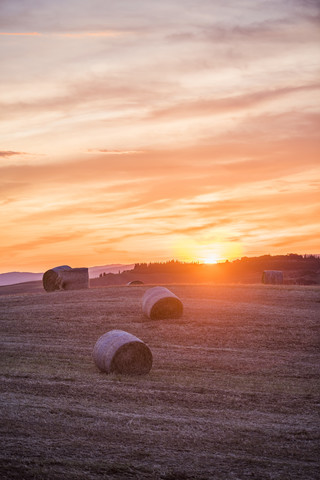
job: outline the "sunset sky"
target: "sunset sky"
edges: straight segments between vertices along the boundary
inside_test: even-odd
[[[263,254],[320,253],[319,229],[320,209],[320,114],[320,8],[318,0],[113,0],[0,0],[0,106],[1,272],[17,270],[40,272],[57,265],[67,264],[73,267],[168,260],[211,262]]]

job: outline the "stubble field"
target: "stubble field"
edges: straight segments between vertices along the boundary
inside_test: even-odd
[[[319,332],[320,287],[245,285],[171,285],[167,287],[183,301],[184,316],[177,320],[150,320],[141,313],[141,299],[148,285],[95,288],[84,291],[68,291],[48,293],[40,289],[28,292],[7,288],[0,297],[1,335],[1,428],[0,475],[2,479],[87,480],[104,479],[205,480],[265,480],[315,480],[319,472]],[[120,329],[132,333],[147,343],[153,353],[153,367],[147,376],[106,375],[97,369],[91,357],[93,347],[100,336],[111,329]]]

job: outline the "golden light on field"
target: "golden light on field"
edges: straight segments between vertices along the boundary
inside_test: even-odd
[[[163,261],[174,258],[181,261],[214,263],[246,256],[295,253],[318,253],[319,233],[319,105],[314,100],[320,89],[318,74],[320,63],[317,2],[296,2],[293,10],[287,2],[280,2],[274,10],[267,1],[251,2],[201,2],[201,8],[186,9],[181,1],[138,2],[132,15],[132,0],[112,2],[78,1],[56,2],[31,2],[26,17],[24,2],[17,2],[13,11],[10,2],[0,2],[0,49],[3,53],[0,83],[0,106],[7,114],[2,118],[0,156],[0,221],[2,226],[0,271],[25,270],[43,271],[49,266],[70,263],[75,267],[124,263]]]

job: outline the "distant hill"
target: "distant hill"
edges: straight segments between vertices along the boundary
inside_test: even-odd
[[[93,278],[98,277],[102,274],[107,273],[105,274],[111,273],[116,274],[120,273],[124,271],[129,271],[133,269],[134,268],[134,264],[122,265],[124,264],[113,264],[109,265],[89,267],[89,278]]]
[[[43,273],[21,272],[7,272],[9,273],[4,273],[0,274],[0,286],[9,285],[34,281],[41,280],[43,275]]]

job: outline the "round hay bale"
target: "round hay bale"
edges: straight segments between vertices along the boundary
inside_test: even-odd
[[[42,279],[44,288],[47,292],[51,292],[57,290],[63,289],[62,285],[61,272],[69,270],[71,270],[71,267],[67,265],[63,265],[63,266],[54,267],[54,268],[47,270],[44,274]]]
[[[64,290],[74,290],[85,289],[89,288],[89,277],[88,268],[84,267],[79,268],[73,268],[66,270],[60,271],[59,274],[61,278],[61,288]]]
[[[94,347],[92,356],[97,367],[102,371],[109,373],[113,372],[128,375],[139,375],[146,374],[151,370],[152,364],[152,354],[148,346],[141,340],[132,334],[119,330],[111,330],[100,337]]]
[[[158,286],[148,289],[145,293],[142,300],[142,309],[144,314],[151,319],[178,318],[182,316],[183,310],[183,305],[180,299],[167,288]]]
[[[274,270],[264,270],[262,276],[262,283],[267,284],[283,284],[283,273],[282,271]]]

